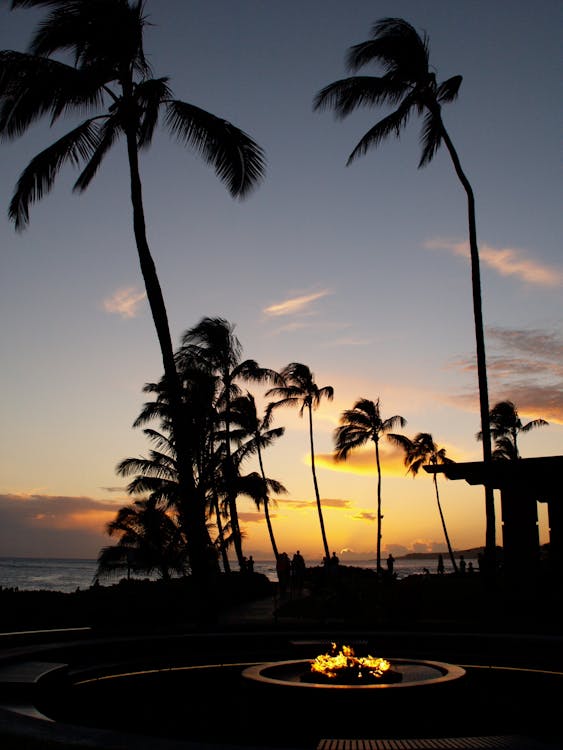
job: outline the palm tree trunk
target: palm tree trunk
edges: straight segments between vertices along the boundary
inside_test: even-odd
[[[437,502],[442,525],[448,549],[449,556],[455,573],[458,573],[458,568],[450,541],[444,517],[441,506],[439,495],[437,477],[434,473],[433,478]]]
[[[226,454],[225,458],[226,476],[227,505],[229,512],[233,542],[240,571],[244,571],[245,563],[242,545],[242,538],[238,516],[237,501],[237,492],[234,487],[235,479],[235,470],[232,458],[230,442],[230,398],[229,391],[230,385],[228,381],[224,379],[224,384],[226,395],[225,418],[225,444]]]
[[[375,440],[375,448],[377,472],[377,529],[376,562],[377,580],[379,576],[381,568],[381,542],[382,534],[381,493],[381,470],[378,440]]]
[[[276,561],[278,560],[279,554],[275,539],[272,525],[269,512],[269,500],[266,493],[263,499],[264,511],[266,521],[269,535],[274,555]],[[263,465],[262,456],[259,442],[260,438],[259,434],[256,435],[257,443],[257,452],[260,469],[265,488],[266,486],[266,477]]]
[[[186,430],[184,428],[181,389],[176,367],[167,314],[163,296],[156,270],[147,241],[135,129],[129,125],[126,134],[129,164],[134,233],[142,275],[161,351],[166,384],[170,401],[174,441],[177,458],[181,501],[184,506],[184,512],[189,521],[187,529],[188,536],[188,554],[191,570],[194,577],[204,577],[207,571],[207,558],[205,544],[205,510],[193,506],[194,486],[192,470],[188,457]]]
[[[463,170],[457,153],[441,119],[440,107],[437,105],[430,107],[440,124],[442,137],[452,161],[456,174],[466,192],[468,217],[469,241],[471,265],[473,302],[480,409],[480,414],[485,480],[486,534],[486,550],[489,572],[493,575],[496,568],[496,526],[493,488],[489,482],[492,455],[489,408],[489,403],[482,304],[479,251],[478,251],[474,194],[470,183]]]
[[[322,538],[326,561],[330,560],[330,553],[326,535],[318,485],[315,466],[315,457],[313,435],[312,407],[309,403],[308,407],[309,425],[309,431],[311,454],[311,463],[314,487],[321,531]]]

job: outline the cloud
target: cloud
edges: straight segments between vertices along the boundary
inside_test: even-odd
[[[95,558],[102,547],[110,543],[109,538],[105,533],[105,524],[114,518],[121,503],[93,499],[88,497],[74,497],[16,493],[0,495],[0,548],[5,556],[38,557],[62,557]]]
[[[491,327],[486,329],[487,347],[487,367],[491,404],[504,400],[510,400],[515,403],[521,417],[540,418],[563,425],[563,339],[559,334],[548,330],[532,329],[510,329],[498,327]],[[474,358],[459,358],[453,362],[453,366],[460,370],[473,372],[477,367]],[[466,404],[473,409],[477,400],[477,393],[456,395],[458,402]]]
[[[117,290],[111,297],[107,298],[103,301],[103,306],[105,311],[111,314],[117,314],[126,319],[130,319],[136,317],[139,313],[141,304],[146,298],[146,293],[138,290],[133,287],[125,287]]]
[[[364,511],[360,511],[352,516],[352,520],[363,521],[369,521],[371,522],[376,520],[377,516],[376,512]]]
[[[377,470],[374,449],[372,445],[370,448],[359,449],[351,452],[346,460],[336,461],[333,454],[319,454],[315,456],[317,466],[333,471],[366,476],[377,476]],[[404,454],[401,449],[390,444],[380,443],[380,459],[382,475],[387,476],[397,476],[404,477],[406,470],[404,464]]]
[[[563,285],[563,270],[525,257],[523,250],[515,248],[495,248],[490,245],[482,244],[479,248],[480,261],[495,270],[502,276],[514,276],[527,283],[547,287],[557,287]],[[465,241],[455,241],[444,239],[434,239],[424,243],[425,248],[432,249],[447,250],[458,256],[469,257],[469,244]]]
[[[332,293],[330,290],[326,289],[325,290],[287,299],[281,302],[271,305],[263,310],[266,315],[271,317],[275,317],[307,313],[311,314],[310,308],[314,302]]]

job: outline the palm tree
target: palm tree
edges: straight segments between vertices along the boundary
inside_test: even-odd
[[[384,18],[373,25],[371,38],[350,48],[347,58],[348,69],[354,73],[367,64],[375,62],[383,66],[383,76],[353,76],[333,82],[321,90],[314,99],[314,109],[319,110],[330,108],[342,119],[361,106],[390,104],[396,109],[376,123],[360,140],[349,156],[348,165],[391,135],[398,137],[413,113],[424,116],[422,131],[422,153],[418,167],[423,167],[431,161],[441,144],[445,144],[457,176],[466,194],[470,252],[481,426],[483,439],[483,459],[486,466],[491,461],[491,438],[488,419],[489,405],[481,292],[480,265],[476,228],[475,201],[471,185],[461,166],[461,162],[442,120],[442,105],[456,99],[462,79],[461,75],[454,76],[439,84],[429,62],[429,41],[426,35],[420,36],[410,24],[401,18]],[[492,487],[485,485],[487,558],[493,563],[495,554],[495,513]]]
[[[340,425],[335,431],[335,459],[344,461],[352,450],[362,447],[369,441],[374,442],[377,472],[377,546],[376,561],[378,574],[381,569],[382,508],[381,487],[381,467],[379,446],[382,435],[399,426],[403,427],[407,424],[405,418],[397,414],[384,420],[381,413],[380,399],[375,402],[362,397],[354,405],[352,409],[344,411],[340,418]]]
[[[500,401],[492,407],[489,417],[491,434],[495,442],[495,447],[492,455],[494,459],[509,460],[516,460],[520,458],[517,441],[518,435],[549,424],[546,420],[540,418],[532,420],[526,424],[522,423],[515,405],[512,401]],[[482,440],[482,431],[477,434],[477,440]]]
[[[244,447],[248,453],[256,453],[258,460],[261,477],[263,481],[264,492],[261,502],[263,508],[271,544],[275,560],[279,558],[279,553],[276,542],[269,510],[271,500],[267,491],[268,485],[263,462],[262,449],[268,447],[276,439],[282,436],[285,431],[285,427],[271,428],[272,412],[267,410],[262,419],[259,418],[254,397],[251,393],[247,392],[247,394],[235,399],[232,404],[232,413],[234,421],[245,429],[250,438]]]
[[[279,375],[271,369],[260,367],[256,361],[251,359],[242,360],[242,345],[235,333],[235,326],[222,318],[213,318],[205,317],[195,326],[184,333],[181,346],[177,353],[176,358],[179,371],[183,372],[186,368],[200,369],[217,379],[220,387],[215,406],[220,412],[220,419],[224,426],[223,434],[225,455],[224,460],[224,476],[227,492],[227,503],[237,559],[242,571],[244,565],[244,559],[238,514],[236,503],[236,469],[232,460],[231,439],[231,405],[233,400],[242,394],[239,381],[262,383],[279,380]]]
[[[184,574],[186,570],[185,546],[182,541],[181,531],[173,519],[155,498],[145,498],[123,507],[117,513],[115,519],[107,524],[106,529],[109,536],[119,536],[117,545],[103,548],[98,557],[98,564],[94,580],[110,575],[126,565],[129,574],[131,567],[149,574],[156,570],[163,580],[169,580],[172,572]]]
[[[142,275],[160,347],[171,407],[171,417],[178,451],[181,488],[187,497],[193,489],[190,468],[185,462],[187,437],[181,414],[181,386],[177,375],[167,314],[162,291],[147,238],[138,152],[150,146],[161,111],[165,127],[183,144],[191,148],[212,166],[233,197],[244,198],[264,175],[264,155],[258,145],[246,134],[224,119],[183,101],[172,98],[167,77],[155,78],[143,48],[143,34],[147,21],[142,0],[12,0],[12,7],[43,6],[51,9],[33,36],[28,52],[0,51],[0,135],[8,140],[19,136],[45,115],[53,125],[64,115],[82,115],[85,111],[96,112],[32,159],[19,178],[8,213],[18,231],[28,224],[30,206],[50,190],[60,170],[69,163],[82,169],[73,189],[82,192],[88,187],[109,150],[120,137],[124,138],[127,149],[134,233]],[[190,512],[190,558],[192,573],[201,577],[206,571],[204,520],[194,507]],[[71,55],[71,65],[61,61],[60,55]]]
[[[456,463],[446,455],[446,448],[438,448],[431,434],[420,432],[411,440],[405,436],[396,434],[389,434],[388,438],[403,449],[405,453],[404,461],[410,473],[415,477],[423,465],[428,464],[435,466]],[[433,477],[436,499],[449,555],[453,569],[457,573],[458,569],[454,554],[447,530],[446,524],[440,501],[437,477],[437,473],[433,473]]]
[[[327,541],[315,465],[315,456],[313,430],[313,410],[319,406],[323,398],[332,401],[335,392],[331,386],[326,386],[319,388],[310,369],[304,364],[294,362],[287,365],[280,373],[283,383],[268,390],[264,396],[268,397],[280,398],[277,402],[269,403],[268,412],[281,406],[298,407],[300,418],[307,411],[308,416],[311,465],[314,488],[324,551],[326,560],[330,559],[330,549]]]

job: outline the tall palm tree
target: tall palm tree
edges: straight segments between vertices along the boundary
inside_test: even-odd
[[[491,410],[489,417],[491,434],[495,442],[493,454],[493,459],[516,460],[520,458],[517,440],[520,433],[526,433],[532,430],[549,424],[546,420],[539,418],[523,424],[519,416],[517,408],[512,401],[507,400],[496,403]],[[482,440],[482,431],[477,434],[477,440]]]
[[[456,463],[446,455],[446,451],[444,447],[439,448],[433,439],[432,434],[420,432],[411,441],[408,437],[398,434],[389,434],[388,438],[403,449],[405,453],[404,461],[410,473],[415,477],[423,465],[428,464],[435,466]],[[449,537],[443,512],[441,505],[438,486],[437,474],[433,472],[433,479],[437,504],[450,559],[454,570],[457,574],[458,569],[453,550]]]
[[[381,466],[379,445],[382,436],[398,426],[404,427],[407,423],[403,416],[395,415],[383,420],[379,398],[376,402],[361,397],[354,405],[352,409],[346,410],[341,414],[339,427],[335,431],[335,459],[344,461],[352,450],[362,447],[369,441],[374,442],[377,473],[377,551],[376,556],[377,572],[381,570],[382,507],[381,486]]]
[[[268,487],[263,460],[262,450],[272,444],[274,440],[282,436],[285,431],[285,427],[271,428],[272,412],[268,410],[262,418],[259,417],[254,396],[249,392],[234,400],[232,406],[232,412],[234,421],[245,429],[250,438],[244,446],[249,453],[256,453],[265,492],[261,500],[275,561],[279,558],[279,553],[275,538],[269,510],[271,500],[267,491]]]
[[[370,39],[351,47],[348,53],[347,62],[350,72],[355,72],[369,63],[378,63],[383,69],[383,76],[354,76],[336,81],[322,89],[314,98],[314,107],[318,110],[332,108],[338,117],[343,118],[364,105],[390,105],[397,108],[377,122],[360,140],[349,156],[348,165],[391,135],[398,137],[413,113],[424,116],[422,131],[422,153],[418,167],[428,165],[443,142],[446,146],[456,174],[466,194],[467,204],[477,365],[484,464],[491,461],[491,438],[488,419],[489,403],[482,308],[479,254],[477,240],[474,193],[442,118],[442,105],[457,98],[462,79],[459,75],[438,83],[429,62],[429,40],[425,34],[421,37],[411,24],[400,18],[384,18],[373,25]],[[494,563],[495,549],[495,513],[492,487],[485,486],[486,522],[486,547],[488,559]]]
[[[63,166],[69,163],[82,169],[73,189],[82,192],[88,187],[110,149],[119,138],[124,138],[127,150],[134,233],[142,275],[159,343],[172,410],[171,417],[177,444],[182,492],[188,497],[192,489],[190,466],[184,465],[187,437],[181,414],[181,386],[177,375],[165,302],[147,237],[138,153],[150,145],[161,113],[166,129],[183,144],[191,148],[212,166],[233,197],[244,198],[260,180],[264,171],[264,153],[249,136],[224,119],[183,101],[174,99],[166,77],[154,78],[143,47],[143,33],[147,24],[143,0],[12,0],[12,7],[45,6],[50,11],[36,31],[26,53],[8,50],[0,52],[0,136],[8,140],[19,136],[45,115],[53,125],[64,115],[82,116],[85,111],[93,114],[32,159],[19,178],[8,213],[18,231],[28,224],[30,206],[50,190]],[[195,507],[190,510],[190,553],[192,573],[201,577],[206,571],[204,520]],[[70,55],[70,65],[61,60],[61,56]]]
[[[276,382],[280,375],[271,369],[260,367],[256,361],[251,359],[242,360],[242,345],[235,333],[235,326],[222,318],[213,318],[205,317],[195,326],[184,333],[176,358],[179,371],[183,372],[186,367],[199,368],[217,378],[219,389],[215,406],[220,412],[220,418],[224,426],[223,430],[225,455],[224,460],[224,476],[227,492],[227,502],[236,555],[240,568],[244,568],[244,559],[236,499],[236,468],[232,459],[231,438],[231,401],[243,394],[239,383],[252,381],[257,383]]]
[[[330,550],[327,539],[324,522],[316,472],[313,427],[313,410],[317,408],[324,398],[331,401],[334,395],[334,390],[330,385],[319,388],[309,367],[301,363],[294,362],[287,365],[280,373],[283,383],[268,390],[265,394],[266,398],[276,398],[280,400],[269,404],[268,411],[281,407],[298,407],[300,418],[307,411],[308,418],[310,451],[312,474],[325,558],[330,560]]]

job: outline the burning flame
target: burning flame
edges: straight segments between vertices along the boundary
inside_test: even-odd
[[[321,674],[329,678],[336,678],[344,673],[348,674],[353,673],[357,679],[362,679],[363,673],[372,678],[381,678],[391,667],[390,662],[383,658],[376,658],[372,656],[362,657],[356,657],[352,647],[343,645],[339,652],[336,644],[332,643],[331,653],[317,656],[311,663],[311,672]]]

